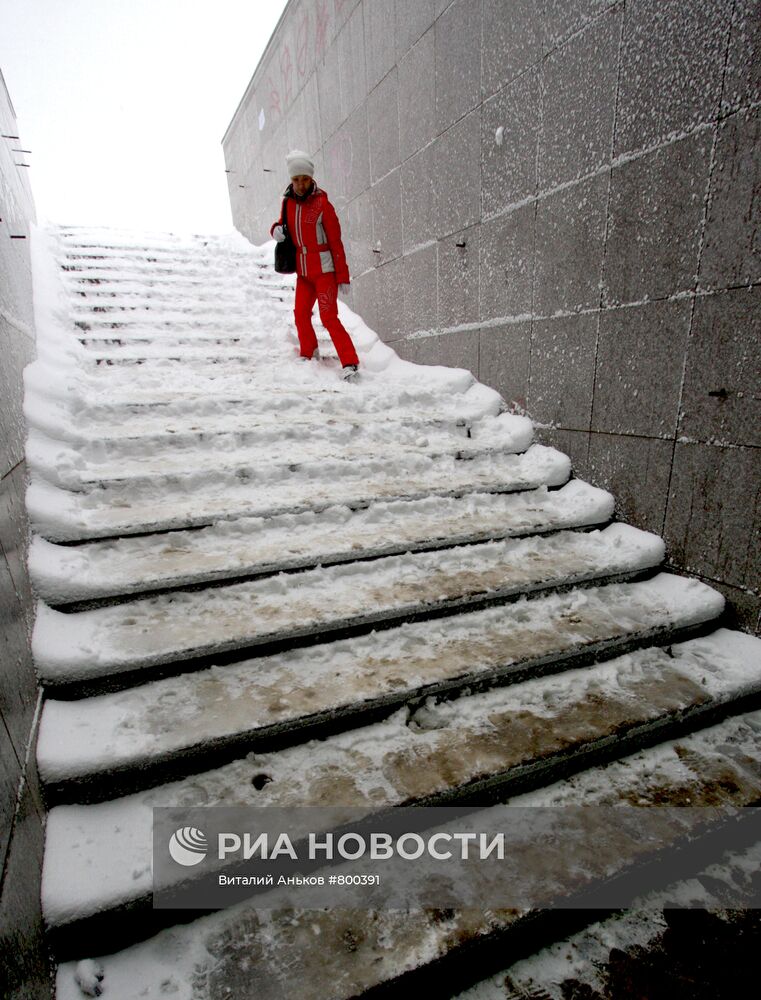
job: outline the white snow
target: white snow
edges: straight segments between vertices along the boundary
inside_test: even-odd
[[[218,521],[392,499],[562,485],[571,472],[567,456],[531,443],[531,421],[505,412],[500,395],[475,381],[469,371],[403,362],[342,303],[341,315],[356,342],[362,363],[361,390],[337,379],[337,358],[318,325],[325,361],[313,366],[296,365],[288,283],[263,280],[267,251],[233,240],[178,241],[166,251],[166,275],[159,262],[147,263],[115,241],[113,251],[94,251],[86,269],[66,255],[67,237],[48,232],[37,236],[39,358],[25,371],[25,412],[31,426],[27,452],[32,479],[26,502],[36,533],[54,542],[202,525]],[[81,320],[85,306],[103,301],[96,319]],[[57,271],[52,250],[69,269]],[[70,298],[85,295],[82,305],[72,309]]]
[[[413,499],[428,496],[455,496],[470,492],[522,491],[533,487],[563,485],[570,475],[570,459],[551,448],[535,444],[522,455],[489,456],[463,461],[448,456],[440,457],[400,453],[391,464],[384,459],[321,460],[317,456],[292,468],[287,462],[270,468],[255,466],[208,475],[202,465],[182,477],[143,483],[70,493],[34,477],[27,492],[27,508],[36,532],[54,541],[101,537],[200,525],[245,516],[263,516],[307,510],[320,510],[340,503],[359,507],[376,500]]]
[[[40,602],[32,644],[43,680],[73,681],[153,667],[173,660],[219,654],[265,641],[408,614],[655,568],[665,556],[661,539],[623,525],[582,532],[566,529],[603,523],[613,513],[611,496],[571,481],[568,456],[533,443],[533,426],[466,370],[405,363],[343,303],[338,307],[361,356],[361,381],[346,385],[326,331],[316,323],[323,361],[299,366],[292,317],[293,282],[268,270],[273,246],[253,248],[241,237],[178,237],[68,228],[33,233],[38,358],[25,372],[30,485],[26,500],[35,533],[31,570],[43,596],[66,601],[262,573],[273,575],[196,592],[178,592],[65,615]],[[44,917],[55,927],[150,893],[153,805],[350,803],[369,811],[537,762],[598,740],[614,739],[621,725],[647,728],[674,714],[761,690],[760,643],[725,631],[666,650],[651,647],[605,662],[440,703],[432,696],[413,713],[402,707],[382,722],[271,753],[256,753],[219,768],[103,804],[57,806],[49,814],[43,878]],[[540,668],[582,649],[711,619],[720,613],[724,599],[703,584],[661,574],[643,583],[593,586],[349,639],[200,671],[78,703],[47,702],[41,722],[37,761],[45,781],[81,777],[224,738],[389,696],[456,688],[529,664]],[[237,919],[232,911],[179,927],[112,958],[60,967],[59,1000],[88,995],[192,998],[196,973],[213,962],[208,939]],[[685,787],[697,779],[689,757],[670,745],[535,793],[534,803],[647,799],[658,781]],[[415,917],[382,916],[378,936],[397,970],[441,955],[447,931],[432,927],[406,946]],[[718,760],[727,746],[754,747],[761,724],[757,714],[682,740],[703,760]],[[265,915],[258,922],[268,947],[276,948],[280,928]],[[475,543],[438,551],[417,551],[445,539]],[[252,767],[273,778],[259,790],[251,784]],[[106,539],[66,548],[56,542]],[[499,918],[483,915],[479,934]]]
[[[159,995],[157,986],[170,969],[177,995],[190,998],[194,973],[214,958],[206,953],[210,941],[227,929],[246,922],[249,905],[243,903],[226,911],[168,930],[145,942],[101,960],[105,973],[105,982],[122,1000]],[[742,766],[742,760],[756,757],[761,729],[761,712],[741,716],[655,749],[660,762],[666,758],[675,768],[689,771],[690,781],[698,788],[701,782],[700,760],[721,762],[727,745],[732,748],[733,764]],[[594,768],[577,779],[558,783],[553,801],[577,801],[582,793],[587,803],[625,802],[644,787],[657,786],[662,764],[653,765],[652,750],[647,750],[603,768]],[[438,949],[419,945],[412,935],[415,914],[390,912],[376,918],[388,922],[388,938],[394,939],[393,930],[408,930],[410,937],[399,940],[393,953],[397,969],[429,961]],[[712,867],[711,874],[720,879],[745,874],[747,880],[757,869],[758,851],[752,848],[745,856],[736,857]],[[522,966],[522,972],[538,976],[559,965],[560,952],[557,947]],[[710,892],[700,881],[683,884],[670,898],[680,898],[687,904],[703,898],[710,902]],[[275,949],[279,935],[276,915],[257,911],[258,931]],[[73,963],[59,967],[57,985],[59,1000],[73,999]],[[513,798],[509,804],[519,807],[545,803],[533,794]],[[642,906],[662,906],[663,894],[640,901]],[[625,928],[624,940],[636,938],[637,917],[633,917],[634,927]],[[308,914],[311,922],[319,924],[327,916],[319,910]],[[94,878],[96,871],[78,871],[80,878]],[[422,733],[412,738],[436,738],[437,734]],[[44,891],[47,896],[50,885],[46,870]],[[298,910],[292,914],[294,922],[303,916]],[[96,845],[88,845],[90,853],[97,853]],[[725,636],[717,636],[717,642],[723,643]],[[760,645],[756,639],[756,658]],[[491,997],[487,989],[483,999]]]
[[[101,996],[103,992],[102,982],[104,977],[103,967],[98,963],[90,959],[80,961],[76,966],[74,978],[83,995],[91,997]]]
[[[26,456],[29,468],[63,489],[78,490],[100,484],[133,482],[142,483],[194,473],[200,462],[210,477],[241,468],[253,470],[263,466],[270,470],[279,463],[289,464],[311,462],[317,454],[329,461],[383,458],[389,453],[389,435],[393,438],[398,453],[421,453],[427,456],[453,455],[463,460],[491,454],[523,453],[532,443],[533,427],[528,418],[505,414],[495,417],[485,417],[477,424],[471,437],[457,427],[407,426],[405,421],[393,420],[382,424],[354,421],[317,427],[306,440],[300,427],[248,429],[244,423],[215,435],[205,426],[184,439],[172,433],[158,439],[132,438],[114,443],[101,437],[97,442],[81,442],[78,447],[67,446],[39,431],[31,430],[27,441]]]
[[[593,740],[605,736],[623,711],[632,722],[645,723],[666,712],[685,708],[683,684],[720,703],[761,689],[761,639],[721,630],[708,637],[673,646],[671,655],[655,646],[592,666],[438,704],[431,703],[411,722],[408,710],[402,709],[383,722],[271,753],[253,753],[229,765],[124,798],[89,806],[65,805],[52,809],[48,818],[42,897],[46,920],[59,924],[151,891],[152,807],[157,806],[224,805],[350,805],[370,811],[402,803],[415,793],[413,772],[426,774],[426,795],[437,791],[437,782],[465,784],[482,774],[528,764],[539,753],[534,741],[522,748],[518,736],[531,716],[548,746],[556,740],[567,747],[563,725],[577,726],[575,710],[591,703],[596,706],[594,720],[587,719],[585,732],[575,733],[574,739]],[[546,805],[617,798],[614,770],[584,772],[574,785],[567,782],[535,794],[527,803]],[[521,720],[515,730],[515,746],[492,747],[469,760],[467,749],[479,735],[493,730],[500,718]],[[250,775],[261,771],[273,779],[261,789],[253,788]],[[648,688],[658,691],[657,705],[642,696]],[[676,678],[674,693],[669,694],[669,677]],[[656,748],[655,756],[673,751]]]
[[[46,782],[101,772],[202,743],[392,693],[411,692],[470,673],[475,677],[481,672],[561,657],[594,643],[663,628],[689,626],[716,616],[724,609],[722,596],[699,582],[662,574],[650,581],[587,589],[462,615],[442,621],[406,624],[375,634],[221,666],[155,682],[121,692],[75,701],[47,700],[42,717],[37,749],[39,770]]]
[[[601,523],[613,516],[613,496],[574,479],[559,490],[540,489],[519,494],[472,494],[456,498],[435,497],[412,501],[371,504],[366,510],[353,511],[347,506],[330,507],[323,511],[263,518],[243,518],[191,531],[177,531],[162,535],[116,539],[72,547],[57,545],[35,536],[29,555],[30,572],[37,592],[50,603],[117,594],[159,587],[309,565],[427,546],[435,542],[497,538]]]
[[[225,586],[202,592],[182,592],[123,603],[117,606],[64,615],[40,603],[31,643],[36,664],[44,681],[83,679],[213,653],[274,639],[334,628],[346,623],[368,623],[426,608],[524,592],[544,586],[637,572],[661,563],[665,550],[661,538],[624,524],[614,524],[601,531],[574,532],[479,544],[458,548],[385,557],[369,563],[348,563]]]

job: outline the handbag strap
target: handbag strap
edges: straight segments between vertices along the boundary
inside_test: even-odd
[[[288,235],[287,218],[287,197],[284,197],[283,199],[281,212],[282,226],[284,234]]]

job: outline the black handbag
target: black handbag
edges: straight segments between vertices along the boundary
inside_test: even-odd
[[[284,274],[291,274],[296,272],[296,248],[290,236],[287,226],[287,199],[284,198],[282,208],[282,227],[285,238],[282,242],[277,242],[275,246],[275,257],[274,266],[276,272]]]

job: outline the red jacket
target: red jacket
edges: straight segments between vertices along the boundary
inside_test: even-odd
[[[288,232],[296,247],[296,274],[309,278],[335,272],[337,284],[347,284],[350,280],[347,262],[341,238],[341,229],[337,215],[325,192],[314,184],[311,192],[302,199],[295,196],[290,185],[285,194]],[[270,229],[271,236],[276,225],[283,225],[282,216]]]

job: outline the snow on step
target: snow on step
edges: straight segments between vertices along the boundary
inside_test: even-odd
[[[653,646],[594,666],[438,704],[428,702],[411,714],[403,708],[384,722],[276,752],[252,754],[227,766],[144,792],[96,805],[55,807],[48,816],[42,890],[43,910],[49,925],[62,925],[151,893],[152,808],[156,806],[228,805],[277,806],[300,805],[348,805],[368,814],[397,805],[434,801],[459,787],[471,795],[498,782],[508,795],[510,778],[525,777],[606,744],[615,736],[621,747],[626,735],[645,734],[683,714],[704,711],[761,690],[761,639],[721,629],[710,636],[661,649]],[[601,773],[590,772],[581,776],[568,802],[623,797]],[[721,754],[727,741],[727,730],[719,727],[691,736]],[[702,763],[694,757],[658,746],[657,760],[670,753],[697,777]],[[745,726],[744,738],[758,747],[760,724]],[[733,787],[747,787],[749,768],[744,752],[738,756],[746,779]],[[252,777],[264,774],[271,780],[253,785]],[[726,753],[725,767],[731,769],[733,755]],[[753,767],[758,797],[761,778]],[[743,720],[731,720],[728,726],[741,726]]]
[[[207,347],[181,346],[161,346],[145,345],[144,347],[127,345],[122,348],[84,348],[88,353],[92,354],[92,362],[97,365],[106,364],[128,365],[153,362],[159,363],[169,360],[181,361],[188,364],[228,364],[250,365],[256,355],[255,351],[244,352],[238,346],[226,348],[220,345],[211,345]]]
[[[180,449],[196,441],[222,435],[238,435],[252,442],[267,442],[278,436],[285,438],[306,438],[323,415],[307,411],[293,414],[286,423],[278,413],[250,412],[241,401],[207,404],[202,415],[196,412],[165,412],[165,407],[140,407],[102,415],[100,420],[93,418],[90,408],[84,407],[76,413],[62,400],[47,399],[27,389],[24,412],[29,425],[59,441],[65,441],[80,450],[105,441],[108,446],[134,450],[166,446],[171,440]],[[348,429],[378,436],[384,432],[389,440],[419,439],[429,434],[439,435],[446,432],[466,440],[474,424],[451,409],[447,414],[432,412],[426,409],[409,408],[386,415],[381,427],[375,413],[357,412],[339,421],[335,415],[324,415],[325,429],[346,433]],[[478,421],[477,429],[481,435],[492,418],[484,417]]]
[[[171,991],[194,1000],[216,1000],[223,995],[271,1000],[297,996],[302,1000],[343,1000],[390,981],[398,996],[408,995],[412,990],[398,978],[431,962],[432,978],[415,984],[415,991],[429,996],[449,996],[459,979],[452,977],[466,966],[465,982],[479,975],[479,939],[485,940],[488,968],[494,968],[494,952],[486,935],[500,932],[507,945],[505,960],[509,960],[509,929],[523,927],[522,912],[412,911],[405,913],[305,909],[284,915],[241,905],[177,929],[163,932],[136,946],[100,959],[105,986],[124,1000],[141,1000]],[[639,962],[669,927],[662,910],[677,905],[710,909],[720,925],[731,921],[734,931],[753,910],[727,913],[727,899],[747,899],[748,908],[755,904],[754,882],[761,863],[761,844],[727,853],[694,876],[633,900],[632,910],[623,911],[510,966],[491,979],[456,996],[461,1000],[569,1000],[568,983],[587,990],[574,995],[602,997],[610,986],[609,969],[623,951]],[[70,961],[59,966],[56,982],[56,1000],[82,1000],[76,976],[81,964]],[[461,968],[436,969],[434,962],[456,952],[463,945]]]
[[[572,591],[437,621],[401,625],[383,633],[380,648],[377,635],[358,637],[168,678],[125,691],[71,702],[48,700],[43,710],[37,749],[39,773],[47,785],[148,765],[185,754],[192,748],[228,744],[375,705],[403,703],[411,698],[491,681],[522,680],[529,674],[554,669],[581,652],[593,660],[605,645],[682,630],[717,617],[725,607],[722,596],[704,584],[663,573],[652,580]]]
[[[161,444],[155,443],[149,452],[141,440],[122,443],[105,440],[75,449],[34,430],[30,432],[26,447],[27,462],[31,470],[59,487],[78,491],[87,487],[130,482],[140,483],[170,477],[189,475],[195,477],[200,466],[208,475],[245,467],[250,477],[255,478],[254,468],[265,465],[269,476],[274,465],[310,462],[318,458],[338,461],[394,459],[396,455],[407,454],[431,456],[450,455],[460,459],[525,452],[532,442],[534,425],[525,417],[503,414],[478,422],[470,439],[458,428],[429,428],[427,435],[405,430],[393,421],[388,429],[385,424],[363,425],[350,422],[315,427],[306,439],[301,431],[285,425],[268,438],[261,434],[248,436],[245,431],[232,432],[224,437],[199,435],[184,447],[170,435]],[[393,444],[389,445],[389,430],[397,431]]]
[[[39,605],[32,643],[36,666],[45,684],[78,681],[302,636],[319,634],[450,607],[462,607],[560,585],[571,585],[585,580],[634,574],[658,565],[665,555],[661,538],[624,524],[586,533],[568,532],[511,541],[488,542],[460,548],[385,557],[369,563],[340,564],[197,592],[181,592],[68,615]]]
[[[152,312],[161,310],[166,306],[176,307],[178,300],[192,298],[208,311],[223,298],[228,301],[230,294],[241,294],[240,276],[235,275],[224,278],[220,277],[202,283],[200,279],[168,278],[161,280],[142,279],[136,280],[124,277],[119,280],[105,281],[64,277],[64,283],[74,301],[73,310],[85,312],[99,306],[131,310],[136,307],[142,308],[147,302]],[[216,323],[227,322],[226,316],[216,316]]]
[[[106,326],[102,328],[84,330],[76,336],[87,353],[97,357],[97,353],[101,348],[114,347],[134,350],[143,345],[150,345],[164,349],[192,347],[197,348],[220,346],[241,345],[246,349],[249,338],[243,336],[242,331],[227,327],[219,330],[213,326],[182,330],[171,327],[166,330],[146,330],[142,328],[127,332],[120,326]]]
[[[185,321],[157,318],[152,326],[143,322],[114,318],[101,321],[78,322],[76,336],[79,341],[95,340],[127,352],[143,345],[151,346],[155,353],[181,336],[187,337],[194,334],[205,335],[200,345],[213,346],[212,338],[235,336],[242,348],[260,346],[259,339],[248,335],[248,323],[244,320],[232,323],[222,324],[212,318],[205,320],[201,318]],[[192,346],[183,345],[183,357],[194,358]],[[274,319],[285,331],[286,323],[284,314],[278,314]],[[82,357],[83,362],[89,361],[96,348],[92,345]],[[153,357],[161,357],[157,352]]]
[[[116,322],[128,329],[144,329],[149,332],[154,326],[176,325],[181,328],[188,323],[194,326],[222,329],[245,329],[242,316],[234,314],[220,315],[219,304],[230,306],[232,295],[226,294],[214,309],[214,304],[199,300],[183,305],[172,303],[168,305],[142,305],[121,303],[118,298],[100,301],[96,303],[80,301],[72,304],[70,316],[78,324],[82,322],[87,329],[98,329]],[[242,310],[246,300],[241,298],[238,305]]]
[[[611,494],[574,479],[557,491],[539,490],[515,494],[472,494],[458,498],[437,498],[376,504],[354,512],[347,507],[332,507],[320,512],[264,518],[246,518],[197,530],[71,546],[58,546],[35,536],[30,547],[29,567],[38,595],[51,604],[126,594],[184,584],[341,562],[404,551],[547,532],[605,522],[614,514]]]
[[[155,486],[97,489],[76,494],[62,490],[34,477],[26,495],[27,510],[35,532],[54,542],[141,533],[199,525],[246,516],[260,516],[321,510],[337,504],[363,506],[378,500],[415,499],[430,496],[457,496],[473,492],[517,492],[542,486],[559,486],[569,480],[571,460],[557,450],[534,444],[522,455],[490,455],[463,462],[451,456],[434,457],[399,452],[391,464],[385,458],[374,461],[310,461],[292,469],[282,465],[270,470],[262,469],[258,482],[248,484],[245,472],[207,474],[203,469],[175,484],[170,480]]]
[[[202,277],[168,273],[157,275],[150,273],[144,276],[115,273],[109,277],[84,276],[70,272],[61,272],[61,283],[73,298],[92,302],[107,301],[114,297],[122,297],[126,300],[163,302],[176,301],[177,297],[190,295],[201,301],[210,300],[221,292],[240,288],[240,274],[236,271],[225,270]],[[257,263],[256,268],[265,266]],[[250,280],[256,280],[254,274]]]
[[[296,350],[289,343],[273,342],[268,329],[251,332],[252,339],[258,338],[269,363],[259,364],[242,373],[239,368],[227,372],[225,366],[193,366],[186,369],[176,361],[130,373],[104,367],[81,369],[67,361],[63,370],[61,352],[50,351],[25,370],[25,385],[42,395],[74,400],[75,406],[100,419],[129,406],[162,407],[162,414],[195,413],[199,417],[228,402],[245,403],[249,414],[269,415],[273,407],[287,410],[289,416],[302,417],[308,412],[324,418],[341,415],[349,417],[368,413],[399,416],[412,411],[438,419],[463,419],[471,421],[499,413],[505,404],[497,392],[474,381],[472,374],[464,370],[432,368],[421,377],[419,366],[396,359],[389,371],[365,372],[361,392],[336,380],[333,368],[325,364],[303,365],[296,362]]]
[[[621,957],[626,954],[633,967],[643,970],[643,981],[669,958],[672,922],[665,912],[679,906],[711,911],[719,941],[724,937],[721,928],[736,941],[746,919],[753,919],[758,899],[754,884],[761,866],[761,842],[746,849],[728,852],[693,877],[673,882],[662,890],[651,892],[632,901],[631,907],[515,962],[492,977],[456,995],[456,1000],[568,1000],[569,995],[590,998],[640,996],[629,992],[628,970]],[[690,965],[690,975],[695,972],[695,958],[684,953],[677,943],[675,956]],[[666,983],[658,976],[663,989],[678,997],[677,978]],[[703,995],[709,992],[706,984],[701,981]],[[710,955],[715,960],[722,962],[720,955]],[[628,993],[620,994],[617,984]],[[728,909],[727,900],[732,900],[732,908]],[[690,928],[688,919],[683,930]]]
[[[253,348],[261,351],[262,345],[261,340],[250,336],[248,332],[237,325],[221,327],[212,325],[169,324],[152,329],[140,326],[127,330],[122,324],[114,322],[100,326],[91,325],[79,327],[76,337],[84,352],[80,360],[85,372],[92,361],[97,361],[101,351],[107,350],[136,353],[142,348],[151,347],[154,352],[167,351],[167,360],[171,360],[169,349],[174,347],[182,361],[189,356],[186,352],[192,349],[199,351],[217,346],[227,348],[236,347],[248,357]],[[272,320],[271,328],[273,335],[286,332],[288,327],[284,317],[278,316]],[[155,353],[153,361],[161,360],[161,356]]]
[[[107,324],[115,319],[128,321],[132,325],[145,324],[148,328],[158,322],[171,322],[184,323],[190,319],[197,324],[207,324],[214,327],[227,327],[241,324],[240,317],[233,314],[219,314],[220,303],[229,305],[232,299],[240,307],[245,306],[246,300],[243,290],[229,286],[224,288],[224,296],[214,298],[210,296],[165,296],[163,300],[156,299],[147,289],[143,294],[130,296],[115,292],[105,294],[101,291],[98,295],[74,295],[70,308],[70,317],[75,320],[86,320],[94,324]]]
[[[207,429],[209,434],[257,429],[270,435],[283,432],[284,424],[305,436],[317,425],[330,425],[340,421],[373,428],[382,419],[393,442],[397,428],[419,429],[422,435],[431,427],[458,427],[464,433],[478,423],[499,415],[503,402],[496,393],[477,383],[444,399],[437,393],[413,392],[404,384],[386,384],[384,392],[365,392],[359,408],[356,397],[339,391],[334,383],[316,391],[314,382],[300,367],[295,370],[291,391],[253,386],[248,376],[218,374],[218,378],[200,381],[197,368],[187,393],[166,393],[167,374],[152,373],[148,380],[143,371],[123,381],[120,372],[110,372],[106,390],[97,371],[69,376],[68,384],[60,378],[52,387],[53,370],[39,359],[25,370],[24,414],[30,426],[78,446],[91,441],[148,438],[169,434],[181,436]],[[170,364],[171,381],[187,383],[188,371],[176,372]],[[146,387],[136,394],[136,384]]]

